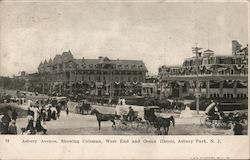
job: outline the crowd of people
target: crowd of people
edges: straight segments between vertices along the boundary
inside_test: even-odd
[[[45,127],[46,121],[57,120],[60,116],[60,114],[62,107],[60,103],[51,103],[53,102],[49,99],[47,100],[43,101],[36,101],[35,104],[33,104],[31,103],[28,109],[27,114],[28,123],[26,128],[22,128],[22,134],[35,134],[38,132],[43,132],[43,134],[46,134],[47,130]]]
[[[9,111],[5,111],[3,117],[1,118],[2,124],[1,122],[2,126],[2,130],[1,134],[17,134],[17,128],[15,124],[16,123],[17,115],[18,117],[16,110],[14,109],[11,114],[11,117],[8,112]]]
[[[47,134],[46,123],[47,121],[56,120],[60,117],[60,113],[62,109],[66,109],[67,116],[69,111],[68,109],[65,105],[64,103],[59,103],[61,102],[54,101],[51,99],[48,99],[44,100],[38,100],[33,103],[31,100],[26,101],[28,106],[27,113],[27,125],[22,128],[21,129],[22,134],[37,134],[38,132],[42,132],[43,134]],[[2,116],[1,121],[1,134],[17,134],[17,129],[16,122],[18,115],[16,109],[9,109],[4,112],[3,118]]]

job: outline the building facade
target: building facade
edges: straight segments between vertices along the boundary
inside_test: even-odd
[[[181,98],[191,96],[197,96],[196,93],[203,97],[210,98],[244,98],[248,97],[247,87],[248,85],[247,81],[248,79],[248,45],[244,48],[240,45],[238,41],[234,40],[232,43],[232,55],[224,56],[215,55],[214,51],[209,49],[203,52],[198,53],[197,56],[185,59],[181,66],[161,66],[158,71],[158,76],[161,83],[162,89],[161,94],[166,97],[176,97]]]
[[[141,83],[144,83],[146,75],[147,69],[143,61],[139,60],[112,60],[107,57],[100,57],[97,59],[75,59],[70,51],[66,52],[63,52],[62,55],[56,55],[52,61],[52,59],[46,60],[40,63],[38,67],[38,75],[37,75],[40,79],[40,88],[41,92],[48,93],[58,93],[59,95],[63,95],[76,93],[88,95],[112,95],[117,96],[128,95],[141,94]]]

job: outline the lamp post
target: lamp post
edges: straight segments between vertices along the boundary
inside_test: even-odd
[[[111,63],[110,68],[110,100],[109,101],[111,105],[112,99],[112,73],[113,65]]]
[[[200,90],[199,85],[200,87],[198,76],[199,63],[198,60],[198,54],[202,53],[198,51],[202,49],[202,48],[197,47],[197,43],[196,42],[196,47],[192,47],[192,51],[196,56],[196,87],[195,91],[196,101],[196,110],[198,115],[199,113],[199,102]]]

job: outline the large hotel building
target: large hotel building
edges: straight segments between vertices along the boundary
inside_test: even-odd
[[[70,51],[66,52],[63,52],[62,55],[56,55],[52,61],[52,59],[46,60],[40,63],[38,67],[38,73],[33,74],[30,80],[30,85],[34,88],[38,88],[40,92],[47,93],[56,93],[60,95],[64,95],[76,93],[80,94],[89,95],[112,95],[116,96],[125,95],[139,95],[141,91],[141,83],[145,82],[146,74],[147,70],[145,65],[143,61],[139,60],[112,60],[107,57],[100,57],[97,59],[75,59]],[[38,82],[40,83],[33,83]]]
[[[200,96],[208,98],[244,98],[248,97],[247,87],[248,83],[248,46],[243,48],[236,40],[232,40],[232,55],[224,56],[216,55],[213,50],[208,49],[203,52],[197,52],[197,56],[185,59],[182,65],[178,66],[168,66],[164,65],[159,68],[158,72],[158,76],[160,84],[160,90],[161,96],[166,97],[175,97],[182,98],[190,96]]]

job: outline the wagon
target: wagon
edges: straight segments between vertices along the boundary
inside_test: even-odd
[[[151,126],[151,125],[148,119],[149,118],[153,115],[154,115],[155,110],[159,110],[159,107],[157,106],[148,106],[146,107],[139,107],[143,109],[143,113],[138,113],[141,111],[136,111],[139,108],[133,107],[135,108],[135,119],[132,121],[130,121],[128,120],[126,115],[125,115],[118,120],[117,124],[118,128],[125,129],[125,130],[128,129],[132,128],[133,129],[140,130],[148,132],[148,130]]]
[[[91,106],[89,102],[88,101],[84,99],[85,100],[81,100],[77,105],[76,108],[76,112],[80,114],[84,114],[84,111],[86,111],[86,114],[89,114],[90,109],[91,111]]]
[[[247,125],[247,118],[248,120],[247,110],[232,110],[232,108],[238,108],[236,107],[240,105],[240,103],[217,103],[213,102],[206,108],[204,116],[203,114],[200,119],[201,125],[205,125],[206,127],[210,128],[214,125],[216,127],[226,127],[231,128],[231,125],[235,123],[235,122],[239,122],[245,125]]]

